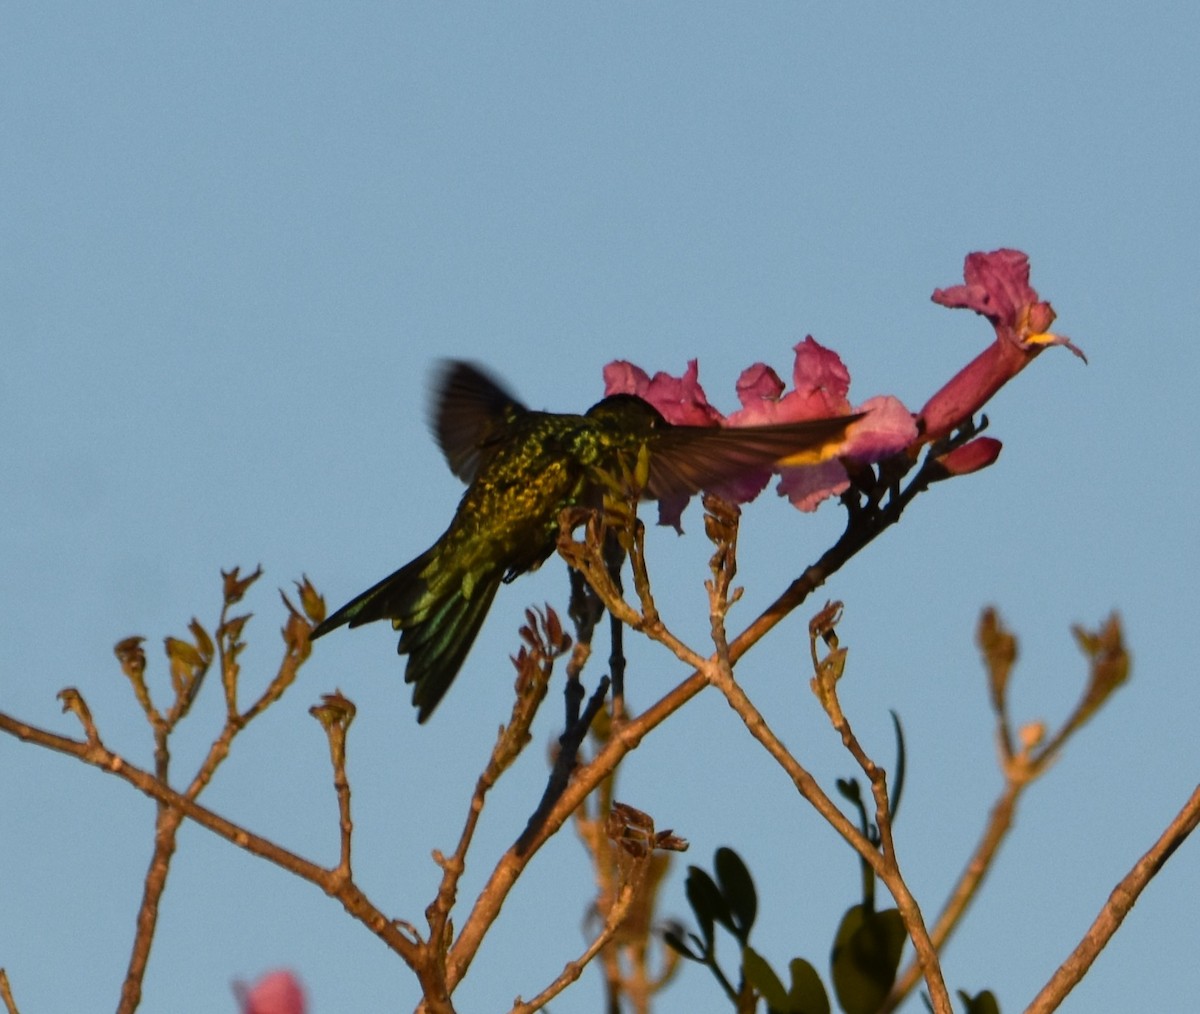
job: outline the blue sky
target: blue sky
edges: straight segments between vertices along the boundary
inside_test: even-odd
[[[909,781],[897,842],[914,891],[932,915],[969,852],[1000,783],[973,630],[980,607],[992,602],[1023,640],[1012,700],[1018,718],[1062,720],[1085,672],[1067,629],[1121,610],[1135,662],[1133,679],[1029,796],[982,899],[944,956],[952,988],[996,990],[1005,1011],[1021,1009],[1073,946],[1113,887],[1189,795],[1198,769],[1194,473],[1198,239],[1197,13],[1185,4],[839,6],[771,3],[734,11],[683,5],[14,4],[0,37],[0,341],[0,709],[71,734],[53,696],[65,684],[83,690],[110,745],[148,765],[151,739],[110,653],[124,635],[181,636],[192,614],[213,625],[222,567],[263,565],[244,677],[265,679],[277,656],[278,588],[307,572],[333,608],[424,549],[444,528],[461,492],[425,430],[426,377],[439,356],[489,362],[531,406],[580,411],[602,394],[601,366],[616,357],[675,372],[695,357],[712,401],[730,411],[737,372],[758,359],[787,371],[791,345],[809,333],[841,354],[853,376],[852,398],[894,393],[915,409],[991,338],[986,321],[930,303],[932,289],[958,282],[965,253],[1015,245],[1031,254],[1034,283],[1091,363],[1052,349],[988,406],[1004,454],[992,470],[936,488],[824,590],[845,602],[850,664],[842,697],[869,750],[891,759],[890,707],[909,732]],[[514,633],[527,604],[565,603],[564,567],[556,561],[503,591],[458,683],[427,727],[416,727],[386,626],[329,636],[282,703],[243,736],[205,802],[323,863],[336,859],[336,819],[324,741],[305,709],[336,685],[360,706],[350,743],[361,883],[391,914],[418,922],[435,884],[430,849],[451,847],[496,726],[508,714]],[[0,737],[0,956],[24,1011],[103,1009],[116,1003],[152,837],[153,806],[122,782]],[[628,758],[618,795],[692,841],[686,861],[706,865],[722,843],[745,855],[765,894],[758,943],[777,966],[802,953],[822,968],[835,920],[857,890],[857,864],[763,759],[716,692],[707,692]],[[229,982],[284,963],[304,975],[316,1011],[406,1009],[416,1002],[411,973],[326,898],[194,827],[184,828],[145,988],[145,1011],[232,1010]],[[580,844],[566,831],[538,857],[457,996],[462,1010],[498,1010],[536,992],[582,949],[591,881]],[[1200,979],[1194,956],[1197,862],[1190,842],[1150,888],[1065,1010],[1192,1010]],[[782,737],[826,784],[852,770],[805,686],[809,605],[745,659],[738,673]],[[764,496],[742,522],[743,624],[836,537],[841,519],[832,505],[810,518]],[[560,722],[555,701],[538,717],[538,742],[492,797],[463,889],[470,898],[543,788],[542,752]],[[702,647],[706,548],[694,506],[683,538],[656,532],[651,561],[667,620]],[[660,649],[637,644],[630,656],[631,702],[648,704],[685,675]],[[195,713],[175,743],[176,772],[188,778],[221,720],[216,699]],[[686,968],[661,1010],[717,1009],[718,997],[701,971]],[[597,1010],[599,978],[591,972],[555,1010]],[[682,862],[664,897],[666,914],[684,915]]]

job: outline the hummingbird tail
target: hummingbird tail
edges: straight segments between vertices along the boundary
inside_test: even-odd
[[[409,656],[404,681],[414,684],[412,703],[418,710],[418,723],[424,723],[445,694],[459,671],[482,626],[500,584],[498,574],[495,578],[474,584],[469,595],[464,594],[461,583],[456,582],[453,588],[438,600],[424,606],[421,620],[403,626],[397,652]]]
[[[310,636],[315,639],[345,624],[351,628],[382,619],[391,620],[393,627],[401,631],[397,652],[408,657],[404,681],[414,684],[412,703],[418,710],[418,722],[424,723],[453,682],[481,628],[500,583],[500,574],[472,582],[468,595],[461,580],[431,580],[435,575],[427,574],[435,552],[431,549],[344,605],[315,628]]]
[[[310,638],[316,639],[343,625],[353,627],[383,619],[399,619],[409,615],[427,589],[420,573],[430,561],[431,552],[426,552],[356,597],[329,616],[312,631]]]

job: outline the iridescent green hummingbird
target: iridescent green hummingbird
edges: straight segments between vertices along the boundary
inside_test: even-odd
[[[336,611],[311,632],[314,639],[342,625],[356,626],[387,618],[401,634],[397,652],[408,657],[405,680],[415,685],[412,699],[421,723],[429,717],[461,668],[500,585],[538,568],[556,548],[561,511],[572,506],[601,506],[606,477],[632,473],[644,447],[649,467],[642,498],[654,499],[695,494],[751,470],[766,468],[786,458],[838,443],[855,415],[765,426],[727,428],[672,425],[645,400],[629,394],[608,396],[581,415],[530,411],[479,367],[461,360],[445,363],[437,382],[431,420],[436,439],[453,473],[469,485],[448,528],[428,550]]]

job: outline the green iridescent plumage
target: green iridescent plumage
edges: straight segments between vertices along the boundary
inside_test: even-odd
[[[758,427],[729,428],[672,426],[648,403],[632,395],[611,395],[581,415],[529,411],[484,372],[467,362],[447,363],[437,387],[433,429],[452,472],[468,484],[450,526],[430,549],[335,612],[312,631],[314,639],[345,623],[352,627],[387,618],[401,634],[397,651],[408,656],[405,679],[414,685],[413,698],[421,723],[429,717],[461,667],[500,585],[539,567],[555,549],[560,511],[574,505],[599,505],[603,478],[632,469],[644,446],[650,465],[644,496],[650,499],[692,494],[743,473],[839,440],[853,416]]]

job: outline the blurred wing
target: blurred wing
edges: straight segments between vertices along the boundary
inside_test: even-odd
[[[430,423],[438,443],[452,472],[464,482],[470,483],[512,423],[528,410],[496,380],[476,365],[463,361],[452,360],[444,364],[437,379]]]
[[[862,418],[862,413],[844,416],[764,426],[742,427],[710,427],[672,426],[655,434],[651,445],[650,474],[645,494],[651,499],[692,494],[718,486],[747,473],[785,463],[796,465],[817,463],[834,456],[850,424]]]

